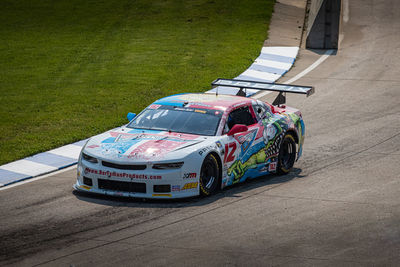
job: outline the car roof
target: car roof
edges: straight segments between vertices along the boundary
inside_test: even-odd
[[[234,107],[252,103],[252,100],[253,99],[239,96],[225,95],[219,94],[219,95],[207,93],[184,93],[186,94],[181,94],[169,96],[158,100],[152,103],[158,105],[166,105],[181,106],[197,108],[203,108],[220,110],[224,110]]]

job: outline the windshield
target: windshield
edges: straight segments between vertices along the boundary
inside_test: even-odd
[[[151,105],[142,112],[126,126],[130,128],[167,131],[177,132],[191,134],[211,136],[215,135],[223,112],[221,111],[205,109],[179,107],[164,105]]]

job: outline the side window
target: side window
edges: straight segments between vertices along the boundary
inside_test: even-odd
[[[224,129],[224,133],[227,133],[235,124],[239,124],[250,125],[257,123],[256,121],[251,114],[251,113],[248,106],[245,106],[232,111],[228,116],[227,121],[227,122]]]

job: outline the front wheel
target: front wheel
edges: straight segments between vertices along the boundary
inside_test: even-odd
[[[280,174],[286,174],[290,172],[290,171],[293,167],[296,157],[296,145],[294,137],[290,134],[286,134],[281,144],[278,157],[278,164],[277,173]]]
[[[218,186],[219,180],[219,166],[217,160],[215,156],[211,154],[209,154],[204,160],[201,168],[200,177],[200,193],[205,196],[209,195],[216,191]]]

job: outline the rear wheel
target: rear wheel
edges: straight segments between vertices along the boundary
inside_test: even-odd
[[[209,154],[204,160],[201,168],[200,177],[200,193],[205,196],[209,195],[216,191],[218,186],[219,180],[219,166],[217,160],[215,156],[211,154]]]
[[[293,167],[296,157],[296,145],[294,137],[290,134],[286,134],[281,144],[278,157],[278,166],[277,173],[280,174],[286,174],[290,172]]]

